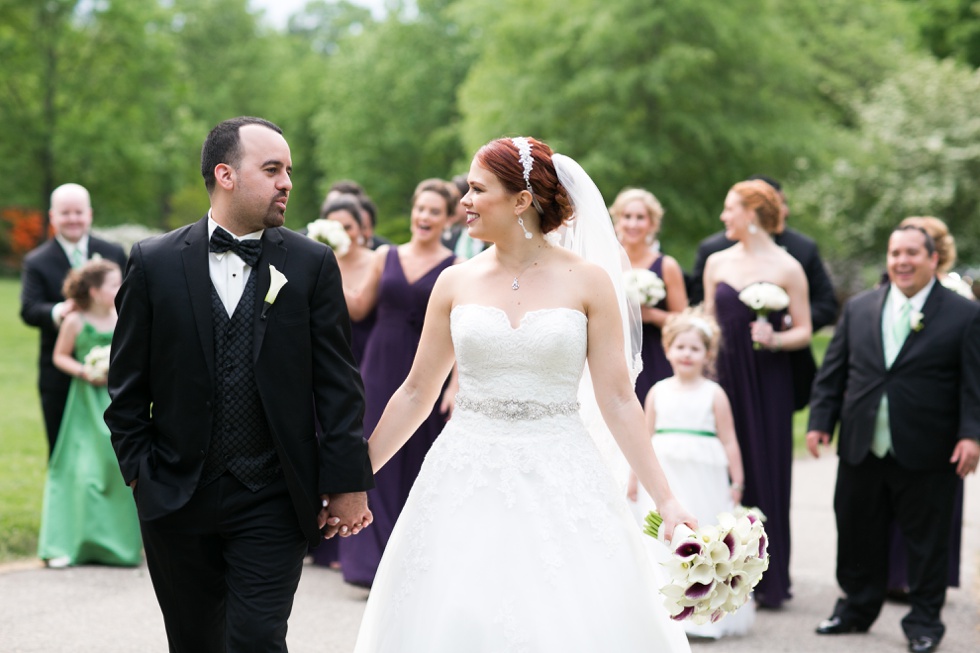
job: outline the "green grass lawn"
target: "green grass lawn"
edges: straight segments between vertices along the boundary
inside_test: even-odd
[[[810,455],[806,452],[805,439],[809,414],[808,409],[804,409],[795,413],[793,422],[794,452],[796,456],[805,455]],[[822,361],[832,334],[828,331],[821,331],[814,335],[812,345],[814,356],[817,362],[818,366]]]
[[[38,332],[24,325],[19,318],[19,279],[0,279],[0,399],[2,406],[0,413],[0,561],[35,555],[47,455],[47,447],[36,384],[37,376]]]

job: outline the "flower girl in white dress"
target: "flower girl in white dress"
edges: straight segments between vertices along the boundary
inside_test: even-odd
[[[643,547],[642,535],[579,412],[580,379],[591,377],[595,401],[612,435],[662,509],[668,537],[677,523],[697,524],[671,494],[645,431],[642,409],[633,392],[628,365],[639,346],[631,340],[621,273],[628,267],[599,192],[578,164],[535,139],[509,138],[489,142],[476,154],[468,175],[469,191],[463,199],[469,236],[495,244],[469,260],[445,271],[436,282],[427,310],[420,344],[410,375],[392,398],[368,443],[374,468],[380,468],[406,440],[429,411],[454,363],[459,367],[459,390],[452,418],[428,454],[384,554],[367,604],[355,653],[547,653],[634,653],[690,651],[682,628],[668,616],[658,589],[663,585]],[[544,235],[560,231],[562,243]]]
[[[653,446],[675,495],[698,519],[702,525],[716,524],[718,513],[731,512],[740,503],[744,484],[744,473],[729,400],[721,386],[703,376],[717,356],[721,331],[714,319],[701,313],[700,308],[690,308],[668,318],[663,330],[663,343],[666,355],[674,370],[674,375],[655,384],[647,394],[645,408],[649,432],[653,435]],[[746,632],[755,618],[752,601],[715,623],[699,625],[684,621],[684,628],[690,635],[713,638]],[[654,509],[654,503],[637,483],[636,475],[630,473],[628,493],[635,516],[641,524],[647,512]],[[668,551],[658,543],[651,540],[648,546],[655,560],[664,560]]]

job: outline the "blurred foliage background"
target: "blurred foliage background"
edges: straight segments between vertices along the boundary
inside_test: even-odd
[[[98,226],[131,223],[165,230],[196,220],[208,207],[199,169],[199,147],[211,125],[234,115],[260,115],[281,124],[292,147],[295,174],[287,225],[298,228],[314,218],[328,186],[339,178],[358,180],[379,206],[379,232],[404,239],[412,189],[423,178],[464,173],[475,148],[497,136],[532,134],[579,160],[594,177],[609,202],[624,185],[645,186],[659,197],[667,210],[662,235],[663,247],[689,267],[697,241],[715,230],[726,188],[750,174],[763,173],[783,181],[792,209],[791,224],[817,238],[840,289],[862,287],[862,268],[881,267],[887,231],[906,215],[937,215],[948,222],[965,263],[980,261],[980,75],[980,3],[970,0],[605,0],[388,0],[383,18],[351,2],[311,1],[282,28],[273,26],[243,0],[0,0],[0,254],[13,271],[25,243],[41,234],[50,191],[70,180],[90,188]]]

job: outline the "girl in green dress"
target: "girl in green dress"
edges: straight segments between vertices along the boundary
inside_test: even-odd
[[[51,457],[46,481],[39,539],[39,555],[51,568],[87,563],[134,566],[141,562],[141,542],[137,512],[131,491],[124,483],[103,417],[110,400],[106,388],[108,351],[117,317],[113,300],[121,283],[121,271],[115,263],[102,259],[95,259],[71,271],[65,281],[63,293],[75,308],[63,319],[52,360],[58,368],[73,377],[57,442]]]

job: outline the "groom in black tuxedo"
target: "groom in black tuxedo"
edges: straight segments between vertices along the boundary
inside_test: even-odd
[[[74,302],[65,300],[61,288],[69,271],[96,256],[115,262],[122,270],[126,261],[125,253],[119,245],[91,236],[92,212],[90,196],[85,187],[69,182],[58,187],[52,192],[49,219],[55,235],[27,254],[23,263],[20,316],[24,322],[40,330],[40,348],[38,384],[50,454],[53,450],[60,427],[70,385],[71,377],[55,367],[52,360],[53,350],[61,323],[65,316],[75,309]]]
[[[890,236],[887,256],[888,284],[857,296],[847,303],[813,388],[807,445],[815,457],[840,422],[839,465],[834,503],[838,530],[837,579],[846,597],[839,600],[832,616],[817,627],[818,634],[866,632],[879,614],[886,593],[890,521],[896,519],[908,544],[909,612],[901,622],[913,653],[933,652],[945,632],[939,616],[945,599],[950,528],[957,477],[976,472],[980,445],[980,306],[943,287],[936,279],[937,256],[931,237],[918,227],[898,228]]]
[[[105,414],[124,479],[134,488],[149,569],[164,618],[171,651],[284,651],[287,622],[307,548],[334,534],[351,535],[371,523],[365,492],[374,484],[361,424],[364,405],[362,384],[349,347],[350,327],[336,259],[327,247],[282,227],[291,183],[291,153],[279,127],[266,120],[245,117],[225,121],[210,131],[202,151],[202,171],[211,201],[209,214],[195,223],[135,245],[116,303],[119,316],[114,338],[108,384],[112,402]],[[318,439],[314,416],[323,427]]]

